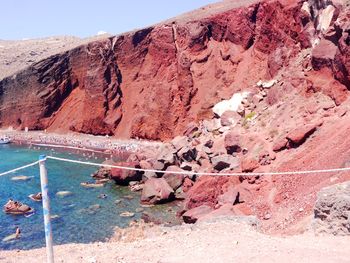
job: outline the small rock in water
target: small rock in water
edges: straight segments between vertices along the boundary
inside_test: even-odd
[[[125,211],[126,212],[122,212],[120,215],[120,217],[133,217],[135,214],[131,212]]]
[[[153,207],[156,205],[150,204],[141,204],[141,207],[146,208]]]
[[[50,218],[52,220],[60,218],[60,216],[56,214],[57,215],[51,215]]]
[[[56,193],[56,196],[63,197],[69,196],[73,194],[72,192],[68,191],[60,191]]]
[[[97,204],[96,204],[89,206],[88,209],[95,210],[97,210],[101,208],[101,205]]]
[[[13,181],[26,181],[30,180],[33,176],[29,176],[22,175],[18,176],[15,176],[10,179]]]
[[[125,199],[132,200],[134,197],[131,195],[126,195],[122,197]]]
[[[115,200],[115,204],[117,204],[117,205],[121,203],[123,201],[119,199],[117,200]]]
[[[7,242],[12,241],[16,239],[17,239],[16,236],[16,234],[12,234],[8,236],[3,239],[2,238],[2,242]]]
[[[97,197],[101,199],[106,199],[107,197],[107,195],[105,194],[101,194]]]
[[[144,210],[144,208],[140,207],[141,208],[136,208],[135,211],[137,213],[143,212]]]

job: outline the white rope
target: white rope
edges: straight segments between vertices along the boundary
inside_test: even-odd
[[[50,156],[46,156],[49,159],[61,161],[73,163],[84,164],[93,166],[124,169],[125,170],[137,171],[150,172],[160,173],[181,174],[195,174],[199,175],[222,176],[246,176],[269,175],[288,175],[303,174],[324,173],[333,173],[338,172],[349,171],[350,167],[319,170],[294,171],[278,172],[262,172],[240,173],[219,173],[201,172],[179,171],[167,171],[148,169],[129,167],[114,165],[95,163],[68,159]]]
[[[39,161],[38,161],[31,163],[17,168],[1,173],[0,172],[0,176],[6,175],[12,173],[16,172],[17,171],[22,170],[29,167],[33,166],[39,163]]]

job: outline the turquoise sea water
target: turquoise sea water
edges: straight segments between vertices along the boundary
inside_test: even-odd
[[[104,240],[110,237],[115,226],[126,227],[130,221],[141,217],[139,198],[140,193],[131,193],[127,187],[120,187],[111,182],[100,188],[84,188],[79,183],[91,180],[90,174],[94,172],[96,168],[83,165],[60,162],[48,159],[47,164],[49,187],[49,195],[51,202],[51,214],[59,217],[52,220],[54,244],[75,243],[85,243]],[[40,186],[39,168],[37,165],[18,172],[0,177],[0,201],[1,209],[10,197],[34,208],[36,213],[29,217],[21,215],[8,215],[0,211],[0,249],[27,249],[41,247],[45,245],[42,209],[41,202],[35,202],[29,199],[28,195],[39,192]],[[87,160],[95,162],[101,162],[105,160],[102,156],[97,157],[90,154],[74,153],[56,149],[42,148],[31,149],[12,145],[0,145],[0,173],[37,160],[40,154],[50,155],[80,160]],[[162,207],[144,208],[146,212],[154,217],[169,220],[174,218],[175,210],[171,213],[165,212],[170,206]],[[21,238],[6,242],[2,241],[5,237],[14,233],[17,225],[21,230]],[[14,181],[10,178],[19,175],[33,176],[29,181]],[[119,214],[126,211],[136,213],[133,218],[120,217]],[[73,194],[65,197],[60,197],[55,194],[59,191],[69,191]],[[106,194],[107,198],[103,199],[99,198],[99,194]],[[116,199],[121,201],[116,204]]]

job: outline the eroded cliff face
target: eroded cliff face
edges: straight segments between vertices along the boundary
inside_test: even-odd
[[[51,131],[74,131],[99,135],[112,135],[122,138],[135,137],[158,140],[165,140],[182,133],[188,123],[213,117],[212,106],[222,99],[228,99],[234,92],[256,89],[256,82],[261,79],[269,79],[281,76],[282,72],[301,54],[315,52],[311,62],[312,69],[310,74],[297,81],[296,87],[311,85],[317,81],[319,72],[327,71],[327,80],[332,82],[332,88],[327,85],[318,85],[318,89],[329,96],[339,105],[346,99],[350,87],[349,32],[349,9],[342,9],[338,3],[332,5],[326,1],[292,1],[242,2],[239,7],[232,1],[222,3],[204,8],[182,19],[177,19],[134,32],[89,43],[64,53],[58,54],[33,65],[13,76],[3,79],[0,83],[0,127],[14,126],[15,128],[44,129]],[[317,51],[317,46],[328,45],[333,52],[327,53],[328,48]],[[333,7],[326,10],[329,5]]]

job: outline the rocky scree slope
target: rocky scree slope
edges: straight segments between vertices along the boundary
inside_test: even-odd
[[[252,177],[192,177],[195,171],[233,172],[305,170],[349,166],[350,141],[346,139],[350,131],[349,106],[350,7],[347,1],[283,1],[242,2],[228,1],[209,6],[185,16],[145,29],[89,43],[39,62],[13,76],[3,79],[0,83],[0,116],[1,126],[59,131],[74,131],[101,135],[108,134],[123,138],[135,137],[157,140],[167,140],[179,135],[185,135],[172,141],[158,154],[144,153],[130,159],[135,166],[165,170],[173,165],[191,173],[171,190],[163,180],[150,180],[146,189],[165,187],[168,194],[165,198],[171,200],[177,196],[185,199],[184,214],[193,221],[190,210],[197,208],[203,213],[254,215],[263,220],[265,230],[300,231],[307,227],[306,220],[312,213],[317,193],[322,187],[350,179],[350,173]],[[248,94],[234,111],[213,113],[217,103],[244,92]],[[162,197],[145,194],[143,201],[159,202]],[[113,171],[117,180],[128,176],[120,171]],[[148,176],[137,175],[137,179],[147,181]],[[182,186],[183,193],[173,193]]]

